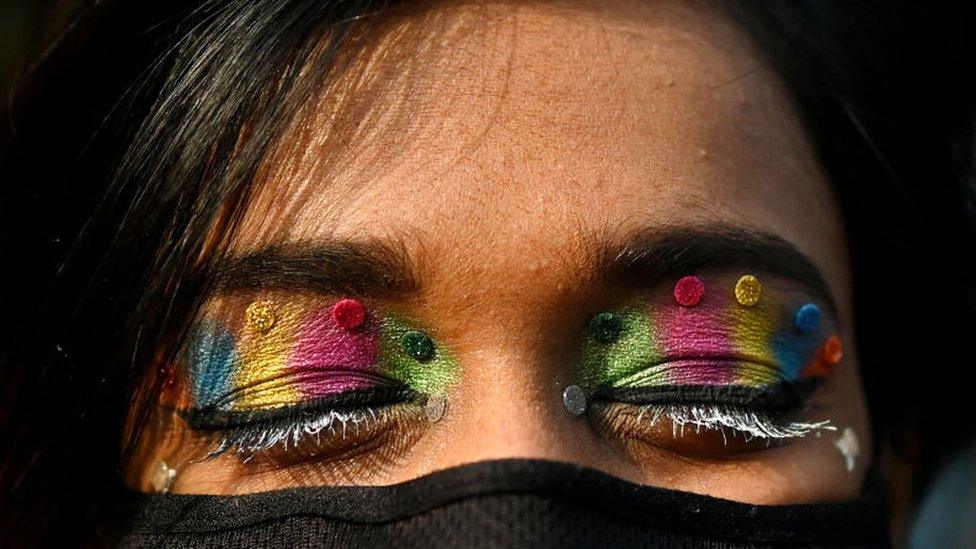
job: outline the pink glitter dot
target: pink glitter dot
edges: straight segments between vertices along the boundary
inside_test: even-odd
[[[336,325],[345,330],[352,330],[362,325],[365,319],[366,313],[365,309],[359,301],[352,299],[343,299],[335,304],[332,311],[332,316]]]
[[[703,281],[696,276],[691,275],[683,277],[676,282],[673,293],[676,302],[680,305],[686,307],[692,307],[699,303],[705,292],[705,287]]]

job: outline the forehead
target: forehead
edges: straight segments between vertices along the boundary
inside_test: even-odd
[[[257,248],[270,242],[397,237],[412,255],[426,254],[431,262],[472,262],[505,270],[516,259],[571,255],[583,239],[639,228],[662,228],[707,223],[734,224],[779,235],[813,258],[831,279],[840,272],[841,224],[825,182],[784,90],[741,32],[719,14],[678,2],[437,3],[390,15],[363,31],[363,44],[337,74],[333,82],[302,115],[272,158],[237,239],[239,249]]]

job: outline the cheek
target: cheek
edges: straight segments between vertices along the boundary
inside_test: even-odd
[[[747,453],[731,459],[726,456],[716,459],[714,454],[686,455],[679,458],[667,448],[674,440],[672,433],[661,433],[662,440],[656,443],[627,438],[620,447],[638,467],[627,476],[638,482],[738,501],[769,505],[842,501],[856,498],[861,492],[866,474],[867,450],[864,446],[865,437],[853,429],[842,428],[832,432],[827,431],[785,445]]]

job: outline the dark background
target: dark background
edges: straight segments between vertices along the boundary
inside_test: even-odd
[[[6,103],[9,89],[16,78],[15,72],[22,57],[27,54],[29,44],[42,26],[55,3],[55,0],[0,0],[0,90]]]

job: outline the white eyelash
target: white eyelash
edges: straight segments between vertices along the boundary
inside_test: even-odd
[[[754,439],[776,439],[801,438],[813,432],[837,430],[829,420],[809,423],[803,422],[780,422],[766,414],[726,405],[666,405],[653,404],[642,407],[638,417],[638,422],[648,415],[651,426],[666,418],[672,423],[673,437],[683,436],[685,428],[691,426],[697,434],[703,429],[720,431],[727,443],[726,429],[731,429],[733,436],[737,433],[742,434],[747,442]]]
[[[354,433],[358,434],[360,428],[368,425],[370,421],[377,421],[377,412],[371,408],[346,412],[329,411],[285,426],[261,427],[250,428],[223,438],[215,450],[209,453],[208,458],[217,457],[232,450],[236,454],[249,454],[244,461],[249,460],[255,453],[266,450],[280,444],[286,450],[289,445],[296,446],[307,437],[316,437],[317,442],[321,442],[321,437],[324,433],[330,436],[340,436],[344,439],[351,428],[355,429]]]
[[[665,405],[656,404],[643,406],[638,416],[638,422],[648,416],[650,425],[654,426],[665,418],[672,423],[673,437],[683,436],[686,427],[694,428],[696,433],[706,430],[719,430],[727,440],[726,429],[744,435],[746,442],[755,439],[777,439],[800,438],[813,432],[837,430],[828,420],[817,422],[795,422],[781,423],[765,414],[725,405]],[[377,419],[375,409],[366,409],[348,412],[331,411],[287,426],[249,429],[224,438],[207,457],[212,458],[231,451],[237,454],[248,454],[244,461],[249,460],[254,454],[281,445],[286,450],[289,445],[296,446],[307,437],[315,437],[319,443],[324,432],[331,436],[346,437],[351,426],[357,435],[360,428]]]

